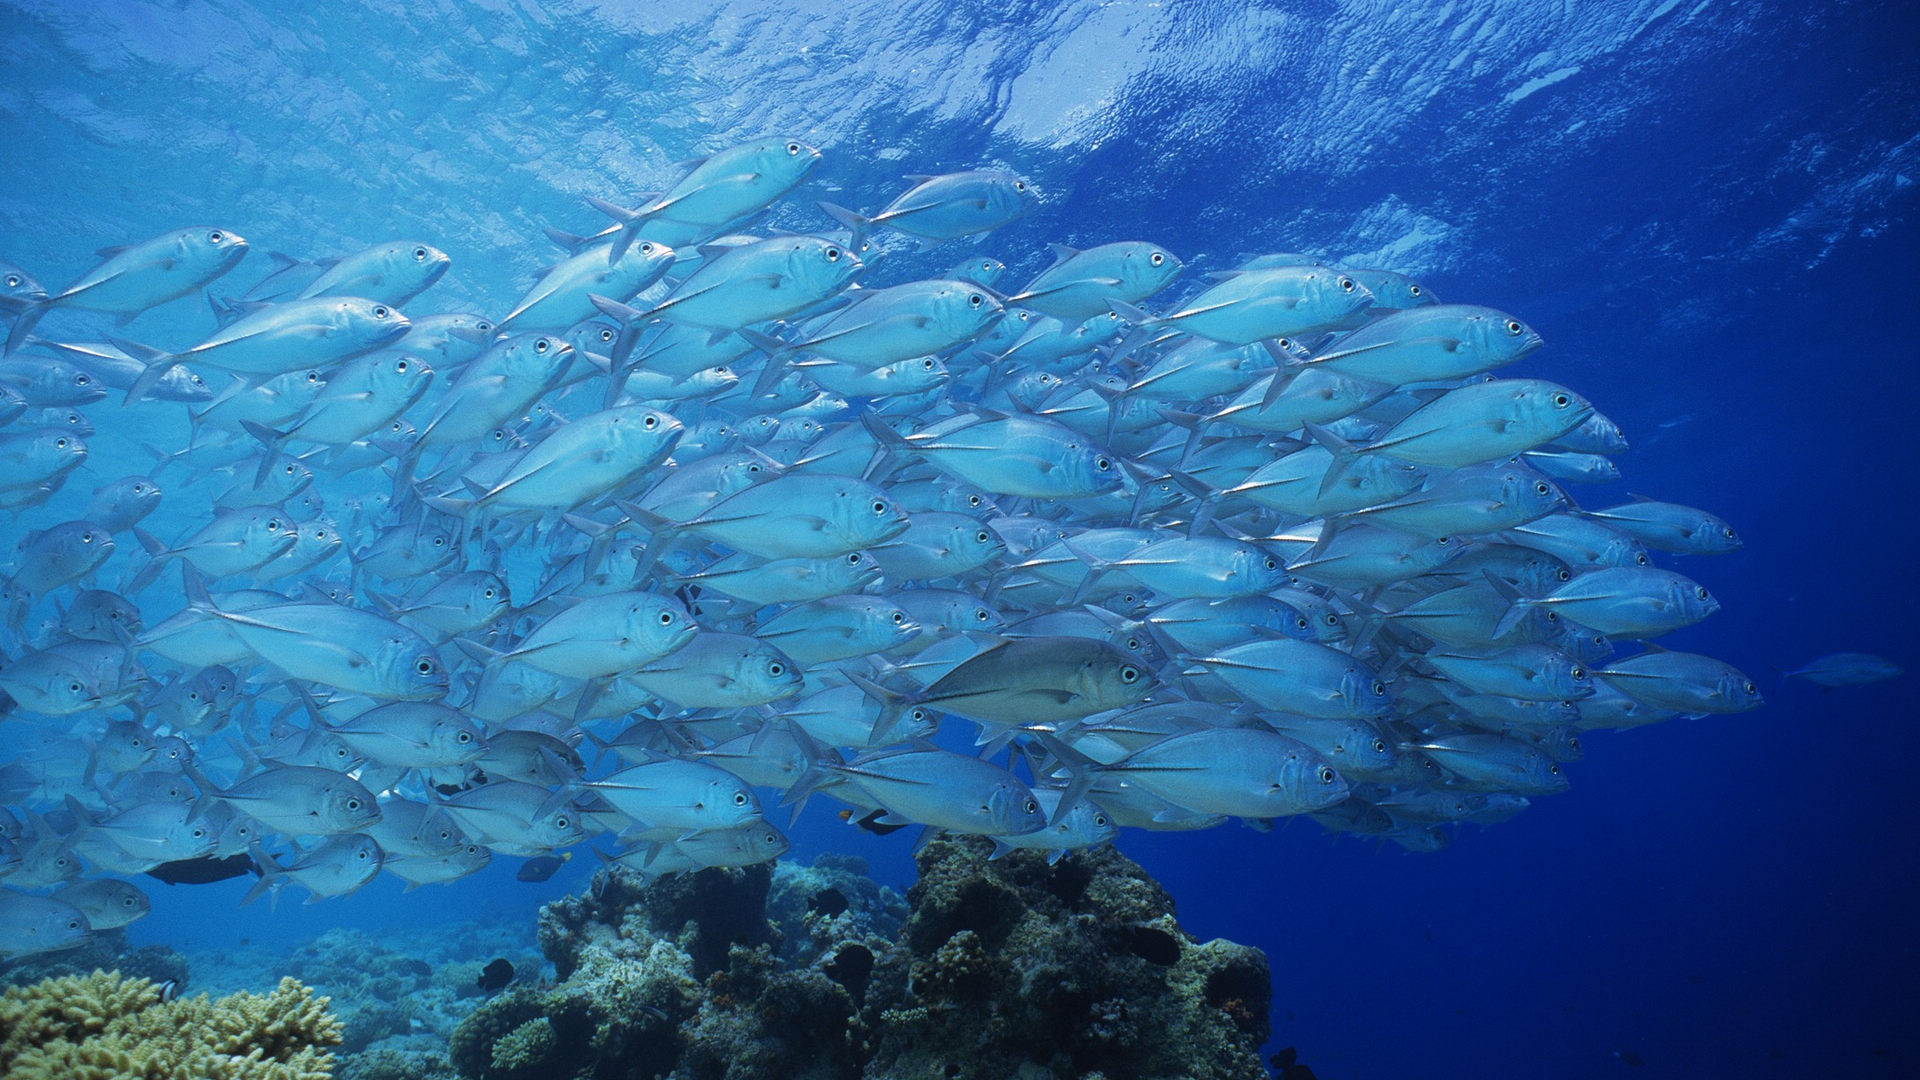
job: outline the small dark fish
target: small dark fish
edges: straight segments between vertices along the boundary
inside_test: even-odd
[[[883,824],[878,820],[887,813],[882,810],[876,810],[856,819],[852,810],[840,810],[839,817],[843,820],[855,825],[875,835],[884,836],[900,829],[908,827],[907,823]]]
[[[1632,1051],[1621,1051],[1615,1050],[1614,1056],[1628,1066],[1637,1068],[1645,1065],[1644,1059]]]
[[[208,884],[249,875],[259,876],[259,871],[249,854],[242,853],[223,857],[209,856],[166,862],[146,871],[147,874],[170,885],[185,884]]]
[[[417,958],[408,957],[394,965],[394,970],[400,974],[411,975],[424,978],[432,975],[432,968],[424,961]]]
[[[549,880],[571,857],[571,852],[558,855],[548,855],[531,858],[525,861],[516,873],[516,879],[523,882],[537,883]]]
[[[477,979],[475,984],[483,991],[491,993],[506,987],[513,980],[515,969],[511,963],[502,958],[496,958],[487,965]]]
[[[1269,1059],[1276,1071],[1276,1080],[1316,1080],[1316,1076],[1310,1068],[1298,1063],[1297,1052],[1294,1047],[1288,1046],[1277,1052]]]
[[[847,911],[850,905],[847,897],[837,888],[827,888],[809,897],[807,903],[808,910],[829,917],[834,917]]]

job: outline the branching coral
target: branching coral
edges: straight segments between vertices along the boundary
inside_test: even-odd
[[[215,1001],[205,995],[162,1003],[157,988],[145,981],[97,972],[83,978],[50,980],[8,992],[5,1000],[6,1020],[18,1013],[24,1023],[6,1025],[9,1052],[0,1080],[329,1080],[334,1056],[323,1048],[339,1044],[341,1028],[325,1000],[297,981],[287,977],[269,994],[238,993]]]

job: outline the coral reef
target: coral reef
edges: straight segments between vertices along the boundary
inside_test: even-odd
[[[647,882],[620,867],[600,871],[586,893],[548,904],[539,917],[539,944],[561,978],[555,986],[516,984],[480,1006],[455,1030],[448,1057],[462,1076],[478,1080],[891,1080],[1047,1077],[1090,1080],[1267,1080],[1257,1049],[1268,1033],[1269,976],[1264,954],[1226,941],[1198,942],[1177,925],[1169,896],[1135,864],[1113,850],[1078,852],[1050,866],[1042,853],[1017,852],[990,862],[988,842],[969,838],[929,842],[918,855],[920,878],[905,900],[868,880],[858,859],[823,857],[815,866],[708,870]]]
[[[1112,849],[1079,852],[1050,867],[1041,854],[1020,852],[988,862],[988,842],[969,838],[930,842],[917,857],[921,878],[908,894],[912,909],[895,948],[878,957],[864,1014],[873,1034],[865,1075],[896,1080],[1098,1075],[1109,1080],[1266,1080],[1258,1050],[1268,1033],[1270,982],[1265,957],[1258,950],[1224,941],[1198,943],[1177,925],[1169,896],[1136,864]]]
[[[333,1074],[333,1054],[324,1048],[339,1044],[341,1028],[322,998],[289,976],[266,996],[242,992],[215,1001],[206,995],[163,1002],[157,987],[143,979],[132,980],[115,973],[58,979],[8,991],[2,1004],[8,1035],[1,1080],[328,1080]]]
[[[123,928],[114,929],[96,932],[75,948],[25,957],[0,966],[0,984],[11,986],[28,986],[53,978],[86,974],[93,971],[116,970],[130,978],[145,978],[155,983],[172,980],[179,990],[187,985],[189,973],[185,955],[162,944],[129,948]]]

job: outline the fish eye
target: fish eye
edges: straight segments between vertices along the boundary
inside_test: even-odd
[[[564,816],[555,818],[555,823],[558,828],[565,829],[569,827],[569,820]]]
[[[489,322],[482,320],[476,324],[476,329],[482,333],[489,332],[493,329],[493,325]]]
[[[855,566],[859,565],[860,561],[860,556],[858,552],[851,553],[846,557],[848,565]]]
[[[1756,686],[1751,682],[1749,681],[1744,683],[1744,689],[1746,693],[1750,695],[1756,693]]]
[[[1703,587],[1699,587],[1696,591],[1696,594],[1699,599],[1703,601],[1709,599],[1709,595],[1708,590]]]
[[[1509,320],[1505,323],[1505,328],[1510,335],[1519,335],[1524,329],[1523,325],[1516,320]]]
[[[133,494],[143,494],[145,490],[145,484],[137,482],[132,487]]]
[[[379,319],[385,319],[389,317],[391,311],[384,305],[375,305],[372,311],[374,318]]]
[[[213,230],[208,235],[209,242],[216,244],[221,243],[224,239],[224,233],[219,230]]]
[[[897,610],[892,613],[892,620],[896,625],[903,624],[905,620],[905,613]]]
[[[395,371],[402,374],[407,373],[409,366],[408,361],[404,359],[399,359],[395,365]]]
[[[887,509],[886,501],[875,499],[872,505],[872,509],[875,514],[884,514]]]
[[[1037,802],[1030,798],[1023,803],[1023,809],[1026,814],[1033,814],[1038,812]]]
[[[55,444],[56,448],[63,450],[67,448],[69,443],[68,439],[63,437],[56,440]]]
[[[1643,566],[1650,565],[1651,561],[1648,555],[1643,552],[1637,554],[1635,559],[1636,565]]]
[[[1440,546],[1449,546],[1452,542],[1451,538],[1443,536],[1436,539],[1436,543]]]
[[[77,931],[81,929],[82,925],[80,919],[68,920],[67,927],[68,929]]]
[[[639,246],[640,252],[644,255],[650,255],[655,251],[655,246],[650,242],[642,242]]]
[[[1537,494],[1544,496],[1549,494],[1551,489],[1550,485],[1544,481],[1538,481],[1535,486]]]
[[[1375,753],[1386,753],[1387,749],[1387,745],[1383,739],[1376,737],[1372,742],[1372,748]]]
[[[81,683],[74,682],[69,685],[70,692],[77,694],[81,692],[83,688]]]
[[[1338,615],[1334,613],[1330,613],[1326,616],[1325,620],[1328,625],[1338,625]]]
[[[1577,666],[1572,669],[1572,677],[1576,680],[1584,680],[1587,676],[1583,668]]]
[[[968,500],[969,508],[976,508],[980,506],[982,501],[980,495],[969,495]]]
[[[1419,298],[1423,293],[1422,287],[1416,284],[1409,285],[1409,293],[1412,297]]]
[[[648,430],[652,430],[658,426],[658,417],[650,414],[643,419],[643,427]]]
[[[1355,287],[1355,283],[1349,278],[1345,277],[1341,277],[1338,282],[1343,291],[1351,293]]]
[[[416,670],[419,674],[424,676],[433,674],[434,669],[434,665],[432,661],[424,658],[416,663]]]
[[[1566,394],[1562,393],[1558,393],[1552,396],[1552,404],[1557,408],[1564,408],[1570,405],[1570,397]]]
[[[797,156],[801,151],[801,146],[796,142],[791,142],[786,145],[786,150],[790,156]]]
[[[984,298],[978,294],[970,294],[969,299],[970,306],[977,308],[984,302]]]
[[[267,530],[270,532],[278,531],[280,524],[277,518],[275,519],[269,519],[266,525]]]
[[[749,800],[747,794],[743,792],[736,792],[733,797],[733,801],[734,805],[743,807],[747,805]]]
[[[534,345],[534,349],[537,354],[544,354],[550,350],[551,344],[548,339],[540,338]]]
[[[89,385],[91,380],[86,374],[82,373],[75,377],[75,385],[83,387]]]
[[[1165,257],[1163,253],[1157,252],[1153,252],[1149,258],[1150,264],[1156,267],[1163,265],[1165,261]]]
[[[768,670],[770,674],[777,677],[783,675],[785,671],[784,665],[776,661],[769,663]]]
[[[361,809],[362,803],[357,797],[350,797],[345,804],[346,808],[350,811],[357,811]]]
[[[465,731],[461,731],[456,736],[457,741],[463,745],[472,742],[472,736],[470,732]]]
[[[1130,665],[1121,667],[1120,674],[1121,681],[1125,684],[1131,684],[1138,680],[1139,676],[1138,669]]]
[[[418,261],[424,261],[428,256],[428,251],[424,246],[415,248],[413,252],[413,257]]]
[[[600,337],[603,342],[612,341],[616,336],[615,332],[610,328],[603,328],[600,333]]]
[[[674,621],[673,613],[669,611],[662,611],[659,616],[660,625],[665,626],[671,625]]]
[[[1108,458],[1102,456],[1096,458],[1095,466],[1098,471],[1109,471],[1111,467],[1111,463]]]
[[[306,381],[312,384],[316,384],[322,381],[317,371],[309,371],[306,375]]]
[[[1027,186],[1023,180],[1016,180],[1014,186],[1016,191],[1025,191]]]
[[[826,258],[830,261],[838,261],[840,254],[839,249],[832,247],[828,247],[825,251]]]
[[[1561,581],[1569,581],[1572,576],[1571,571],[1566,569],[1559,569],[1556,574],[1557,579]]]
[[[93,535],[90,531],[82,533],[80,538],[82,543],[89,544],[93,541]]]
[[[1549,766],[1549,773],[1556,776],[1560,774],[1559,764],[1555,763]]]
[[[22,280],[20,276],[11,274],[6,276],[6,285],[10,288],[18,287],[22,284]]]
[[[1384,695],[1387,689],[1383,681],[1377,680],[1372,684],[1372,693],[1377,696]]]
[[[1331,767],[1323,765],[1317,770],[1317,776],[1320,782],[1324,784],[1333,784],[1337,778],[1335,771]]]

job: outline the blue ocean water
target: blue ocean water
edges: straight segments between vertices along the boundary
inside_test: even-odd
[[[825,163],[768,225],[825,229],[812,199],[877,209],[913,174],[989,166],[1022,172],[1045,196],[1027,219],[928,255],[940,267],[975,249],[1007,261],[1014,282],[1047,265],[1046,244],[1153,238],[1188,260],[1187,282],[1263,251],[1306,251],[1413,273],[1446,299],[1490,304],[1524,316],[1549,343],[1520,370],[1580,389],[1632,440],[1618,488],[1710,508],[1741,529],[1745,551],[1680,567],[1713,589],[1724,610],[1665,641],[1768,676],[1763,710],[1591,736],[1569,792],[1430,855],[1328,838],[1312,825],[1122,836],[1121,847],[1164,881],[1190,930],[1263,947],[1274,963],[1276,1037],[1324,1077],[1908,1075],[1920,1053],[1909,1026],[1915,967],[1911,678],[1829,693],[1770,673],[1843,648],[1916,662],[1912,493],[1920,489],[1910,377],[1920,319],[1912,298],[1920,153],[1920,19],[1909,4],[1364,2],[1186,3],[757,2],[336,4],[304,11],[267,3],[8,3],[0,4],[0,256],[58,285],[92,266],[91,250],[191,223],[226,222],[258,248],[318,257],[396,236],[427,238],[453,256],[453,270],[425,297],[436,309],[502,312],[551,254],[539,230],[600,228],[583,195],[622,197],[671,181],[669,163],[772,132],[821,146]],[[518,883],[506,858],[473,879],[405,894],[387,878],[342,901],[235,909],[244,884],[152,890],[156,909],[130,936],[200,952],[357,926],[404,938],[468,916],[529,921],[539,903],[583,886],[593,860],[578,857],[547,884]],[[840,849],[867,855],[881,880],[910,881],[909,834],[876,839],[815,813],[793,829],[794,858]],[[183,433],[126,429],[113,399],[88,408],[101,469]],[[184,344],[207,330],[205,309],[182,301],[134,323],[142,340]],[[5,536],[66,520],[105,471],[0,527]]]

